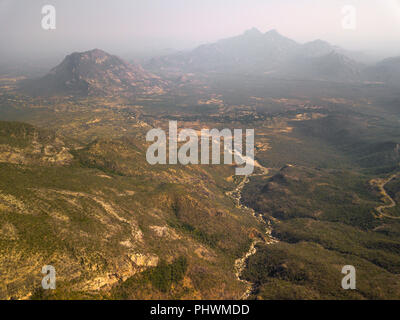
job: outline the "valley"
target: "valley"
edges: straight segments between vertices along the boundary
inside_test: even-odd
[[[69,54],[46,75],[32,79],[1,77],[0,98],[0,299],[368,299],[400,299],[400,192],[399,165],[400,161],[399,90],[386,66],[397,63],[396,58],[366,69],[351,58],[352,54],[322,41],[300,44],[273,31],[263,34],[256,30],[250,30],[241,35],[199,47],[189,52],[154,58],[141,65],[128,62],[99,49]],[[235,175],[235,164],[150,164],[146,159],[146,134],[157,127],[168,133],[169,121],[177,121],[179,129],[255,129],[254,172],[246,176]],[[357,290],[342,290],[341,285],[341,267],[353,264],[357,270]],[[41,289],[42,265],[53,265],[57,271],[57,290],[49,291]]]
[[[242,204],[242,194],[244,186],[250,181],[249,176],[244,176],[244,178],[233,191],[227,192],[227,195],[233,198],[236,203],[238,208],[245,209],[265,227],[265,234],[263,235],[261,234],[253,235],[253,240],[248,251],[244,255],[244,256],[235,260],[235,264],[236,276],[238,280],[244,282],[248,287],[244,294],[242,295],[241,299],[247,299],[250,295],[254,293],[255,289],[255,284],[243,279],[242,278],[242,274],[246,267],[249,257],[255,255],[257,252],[257,248],[256,246],[258,243],[269,244],[279,241],[272,236],[272,230],[270,221],[265,221],[262,216],[256,213],[254,209],[248,207]],[[268,169],[258,164],[257,167],[262,173],[254,173],[250,175],[250,176],[268,175]]]

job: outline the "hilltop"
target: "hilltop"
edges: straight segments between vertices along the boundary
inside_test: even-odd
[[[42,78],[26,81],[22,83],[22,91],[37,95],[66,95],[89,96],[125,95],[144,94],[162,92],[165,83],[156,76],[146,71],[138,64],[131,64],[114,55],[110,55],[104,51],[97,49],[84,52],[76,52],[66,56],[63,61]]]

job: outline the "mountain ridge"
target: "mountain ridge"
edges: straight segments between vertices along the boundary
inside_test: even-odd
[[[154,72],[169,70],[188,72],[222,72],[226,73],[235,72],[275,74],[320,80],[331,80],[338,81],[349,80],[353,81],[362,80],[361,74],[362,64],[354,60],[355,53],[333,45],[323,40],[319,39],[302,44],[280,34],[277,30],[273,29],[263,33],[256,28],[252,28],[239,35],[233,37],[222,39],[213,43],[200,45],[192,50],[151,59],[145,66]],[[332,76],[326,71],[333,68],[335,72]],[[325,62],[326,66],[318,65]]]

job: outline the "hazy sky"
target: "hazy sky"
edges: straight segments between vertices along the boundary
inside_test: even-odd
[[[320,38],[349,49],[359,49],[380,52],[387,51],[387,55],[400,55],[400,0],[231,0],[45,0],[0,0],[0,53],[39,53],[48,54],[87,50],[95,47],[104,49],[116,54],[125,54],[170,48],[177,49],[189,48],[199,44],[239,34],[245,30],[255,27],[264,32],[275,28],[282,34],[300,42],[305,42]],[[41,28],[41,7],[46,4],[52,4],[56,9],[56,30],[46,31]],[[355,30],[346,30],[342,28],[342,14],[341,10],[344,5],[354,5],[357,9],[357,26]]]

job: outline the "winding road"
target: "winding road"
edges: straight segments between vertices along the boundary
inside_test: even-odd
[[[400,217],[391,216],[391,215],[384,213],[384,210],[387,209],[392,208],[396,206],[396,203],[387,192],[384,187],[388,183],[398,176],[398,174],[397,173],[392,175],[386,179],[375,179],[371,180],[371,184],[377,186],[385,202],[389,202],[389,204],[377,206],[375,210],[379,213],[378,219],[379,218],[385,217],[395,219],[400,219]]]

